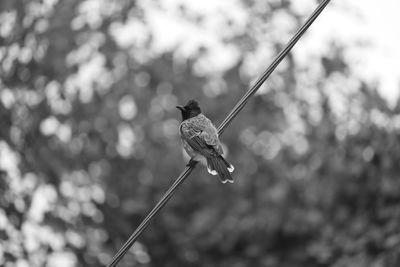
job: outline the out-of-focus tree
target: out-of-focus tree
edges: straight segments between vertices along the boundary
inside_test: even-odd
[[[305,14],[299,14],[289,1],[235,1],[228,13],[223,3],[211,10],[172,1],[107,1],[103,0],[69,1],[43,1],[3,0],[0,4],[0,194],[0,266],[97,266],[106,264],[170,184],[184,165],[178,135],[179,115],[174,106],[191,98],[199,99],[208,116],[218,123],[257,76],[301,24]],[[293,52],[221,137],[236,168],[234,186],[222,185],[199,167],[121,262],[123,266],[399,266],[400,171],[399,116],[400,105],[391,110],[377,92],[377,88],[355,78],[343,56],[344,44],[334,44],[325,58],[312,58],[312,65],[304,65]]]

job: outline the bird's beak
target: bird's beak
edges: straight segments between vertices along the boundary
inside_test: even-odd
[[[184,107],[182,106],[176,106],[176,108],[182,111],[184,111]]]

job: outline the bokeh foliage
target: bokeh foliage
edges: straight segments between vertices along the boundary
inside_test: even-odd
[[[289,1],[245,1],[237,3],[252,18],[244,23],[229,12],[219,12],[222,49],[230,51],[232,61],[228,67],[219,68],[211,64],[215,53],[206,45],[187,47],[190,38],[167,48],[160,49],[157,33],[148,26],[150,12],[166,12],[163,5],[152,1],[98,0],[41,1],[1,0],[0,5],[0,139],[0,266],[94,266],[105,265],[183,168],[178,128],[180,116],[174,107],[192,98],[199,100],[206,114],[218,124],[248,87],[249,82],[257,76],[304,20],[304,14],[298,14]],[[222,185],[201,167],[195,171],[122,261],[122,266],[399,266],[400,226],[400,138],[400,106],[390,108],[377,92],[377,87],[354,78],[343,54],[346,44],[332,44],[330,51],[323,57],[312,58],[309,65],[300,64],[294,51],[222,136],[230,161],[236,166],[234,185]],[[200,16],[181,5],[172,15],[181,18],[180,23],[207,28],[209,18]]]

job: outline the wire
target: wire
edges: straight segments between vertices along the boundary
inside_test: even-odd
[[[137,239],[142,232],[146,229],[149,224],[151,220],[158,212],[168,201],[172,196],[174,192],[180,184],[184,183],[183,182],[193,170],[197,162],[192,160],[191,161],[191,165],[186,167],[184,171],[180,175],[151,211],[133,233],[125,243],[116,254],[112,260],[112,262],[107,266],[111,267],[115,266],[122,258],[128,250],[133,244]]]
[[[301,37],[307,30],[323,10],[330,1],[331,0],[323,0],[303,25],[296,33],[274,60],[261,76],[239,101],[236,105],[220,125],[218,128],[218,133],[222,134],[225,129],[229,124],[245,106],[251,96],[257,91],[279,64],[285,57],[290,51]]]
[[[296,33],[281,52],[280,52],[276,58],[264,72],[251,88],[247,91],[224,120],[218,128],[218,133],[222,134],[225,129],[244,107],[250,98],[260,87],[290,51],[319,15],[330,1],[331,0],[323,0],[303,25]],[[173,195],[176,190],[184,181],[194,169],[197,163],[196,161],[191,160],[187,166],[155,206],[136,229],[125,243],[115,255],[108,267],[115,267],[144,230],[146,229],[150,222],[154,217],[168,201]]]

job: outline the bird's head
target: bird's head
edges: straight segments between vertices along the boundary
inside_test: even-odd
[[[183,121],[190,118],[194,117],[200,114],[201,112],[201,110],[197,101],[193,100],[189,100],[185,106],[176,106],[181,112]]]

